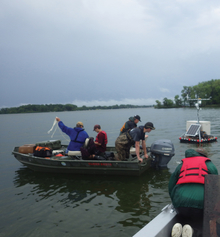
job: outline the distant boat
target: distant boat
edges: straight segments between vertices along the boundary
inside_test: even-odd
[[[197,121],[193,120],[191,121],[187,121],[186,126],[186,132],[183,133],[179,138],[180,142],[184,143],[204,143],[217,141],[217,137],[214,136],[210,134],[211,130],[211,128],[210,121],[200,121],[199,118],[199,112],[200,110],[199,105],[201,104],[202,100],[210,100],[208,99],[203,99],[199,98],[197,99],[188,99],[191,100],[197,100],[197,102],[195,105],[197,109]]]

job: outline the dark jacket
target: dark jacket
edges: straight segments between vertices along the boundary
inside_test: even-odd
[[[127,131],[136,127],[137,127],[137,124],[134,122],[135,118],[134,117],[130,117],[128,121],[124,123],[124,124],[120,130],[120,134],[121,134]]]

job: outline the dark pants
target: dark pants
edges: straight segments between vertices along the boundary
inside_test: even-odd
[[[179,208],[175,208],[177,213],[178,214],[182,217],[184,218],[193,219],[202,219],[203,217],[203,209],[194,208],[190,207],[177,207]]]
[[[118,155],[118,159],[121,160],[127,160],[129,157],[130,153],[130,149],[133,144],[134,146],[134,142],[131,137],[128,133],[123,133],[116,139],[115,143],[115,147]]]

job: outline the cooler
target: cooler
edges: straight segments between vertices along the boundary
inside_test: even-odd
[[[27,154],[31,153],[35,153],[34,152],[36,145],[34,144],[26,144],[22,146],[20,146],[18,152],[19,150],[19,153]]]

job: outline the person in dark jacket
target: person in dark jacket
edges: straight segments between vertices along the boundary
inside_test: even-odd
[[[135,145],[135,149],[137,157],[137,159],[141,162],[143,162],[143,160],[140,156],[140,141],[142,141],[142,147],[144,151],[144,155],[147,160],[148,157],[145,139],[145,133],[148,132],[148,133],[155,129],[153,123],[149,122],[147,122],[144,126],[140,126],[131,130],[126,131],[128,132],[123,133],[117,138],[115,142],[115,146],[117,153],[117,155],[116,156],[118,160],[128,160],[128,159],[130,155],[130,150],[131,146]]]
[[[83,128],[84,127],[82,122],[78,122],[76,125],[76,127],[72,128],[65,126],[63,122],[59,119],[61,118],[56,117],[56,121],[58,121],[58,125],[62,131],[63,132],[67,134],[70,138],[70,142],[67,148],[66,153],[68,153],[68,151],[80,151],[80,147],[82,147],[87,137],[88,139],[89,137],[87,133]]]
[[[130,117],[128,121],[124,123],[124,124],[120,130],[120,134],[124,133],[125,132],[136,127],[137,127],[137,123],[140,121],[141,123],[141,119],[139,115],[135,115],[134,117]]]
[[[204,199],[204,185],[205,175],[212,174],[218,174],[218,170],[208,157],[206,150],[202,148],[195,149],[187,149],[185,152],[185,157],[182,161],[178,166],[170,178],[168,187],[170,196],[174,207],[178,215],[182,216],[183,218],[190,219],[198,219],[203,217]],[[181,223],[176,223],[172,230],[172,236],[188,236],[192,236],[192,229],[188,224],[182,228]],[[190,235],[184,235],[186,231]]]

